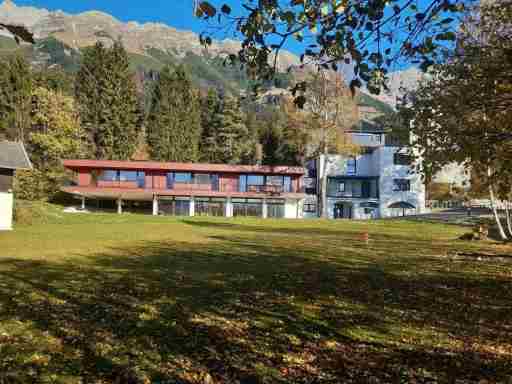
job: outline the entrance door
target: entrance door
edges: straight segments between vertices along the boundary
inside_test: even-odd
[[[350,204],[339,203],[335,203],[334,208],[334,215],[333,215],[335,219],[344,219],[342,218],[351,219],[352,217],[352,205]]]
[[[344,216],[344,205],[341,203],[335,203],[334,208],[334,219],[342,219]]]

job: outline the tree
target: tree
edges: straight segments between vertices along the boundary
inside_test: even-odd
[[[79,106],[81,123],[88,134],[94,149],[94,154],[98,158],[121,160],[129,159],[135,151],[138,141],[141,123],[141,117],[134,78],[129,68],[129,58],[124,48],[120,42],[114,42],[113,48],[105,48],[99,41],[94,47],[86,49],[76,80],[75,94]]]
[[[201,121],[199,97],[197,91],[193,88],[191,80],[181,65],[174,72],[167,66],[161,71],[152,96],[150,110],[147,120],[147,139],[150,155],[153,160],[166,161],[193,162],[199,159],[199,145],[201,130]]]
[[[28,63],[22,56],[14,55],[4,60],[0,61],[0,134],[8,139],[14,140],[25,141],[29,132],[30,122],[31,95],[33,84],[33,77]]]
[[[289,98],[285,98],[282,103],[268,112],[261,118],[260,139],[262,145],[263,155],[263,163],[269,165],[303,165],[307,154],[307,145],[310,140],[310,132],[306,126],[306,122],[305,113],[297,108]]]
[[[66,174],[61,161],[67,158],[80,158],[86,153],[85,136],[83,131],[80,127],[76,105],[72,97],[65,95],[60,92],[38,87],[32,92],[31,103],[31,129],[26,142],[27,151],[34,167],[33,171],[18,172],[16,178],[16,192],[19,198],[29,200],[50,199],[58,192],[59,186],[63,184]]]
[[[469,17],[463,28],[458,42],[459,48],[446,64],[436,66],[430,77],[406,100],[415,139],[414,146],[422,160],[422,171],[427,174],[433,174],[445,165],[455,162],[464,166],[487,187],[497,225],[502,239],[507,238],[496,208],[496,198],[509,200],[511,191],[510,186],[512,182],[512,89],[512,31],[512,8],[493,4],[484,6],[476,13],[477,17]]]
[[[291,39],[303,46],[302,63],[315,63],[318,67],[337,69],[341,62],[353,64],[355,78],[351,84],[353,89],[365,81],[372,92],[379,92],[389,68],[400,59],[418,60],[424,68],[437,61],[453,46],[457,24],[456,15],[464,10],[466,2],[462,0],[430,0],[422,2],[403,0],[382,1],[366,0],[304,0],[226,1],[217,8],[207,1],[194,0],[196,16],[208,20],[217,18],[221,27],[234,29],[241,35],[242,43],[239,53],[229,56],[233,62],[241,61],[251,78],[267,79],[273,77],[277,70],[279,53]],[[212,44],[212,34],[205,32],[199,37],[205,45]],[[236,8],[241,13],[235,14],[230,4],[239,4]]]
[[[216,145],[212,152],[214,162],[236,164],[248,164],[253,163],[256,144],[255,132],[250,132],[245,122],[239,99],[231,96],[226,96],[223,101],[221,118],[218,130],[215,134],[216,138]]]
[[[306,80],[307,88],[305,109],[308,113],[305,123],[311,134],[311,144],[314,148],[314,153],[321,156],[323,162],[320,168],[324,171],[319,174],[320,181],[319,202],[319,214],[324,218],[328,217],[327,206],[327,186],[329,163],[329,155],[334,153],[348,156],[355,155],[359,149],[351,141],[349,131],[354,127],[358,120],[358,109],[355,101],[346,88],[340,76],[331,72],[318,72]]]
[[[206,96],[201,101],[201,130],[200,157],[201,161],[212,163],[216,162],[217,133],[218,134],[221,122],[222,106],[222,101],[216,89],[210,88]]]

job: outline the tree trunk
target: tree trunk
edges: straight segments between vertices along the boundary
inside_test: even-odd
[[[505,204],[506,216],[507,225],[508,233],[511,237],[512,235],[512,225],[510,213],[509,201],[507,200]]]
[[[494,192],[491,181],[489,185],[489,190],[491,206],[497,226],[498,226],[499,234],[502,240],[506,240],[508,239],[507,235],[506,235],[501,222],[499,216],[496,206],[496,202]],[[491,170],[492,169],[488,168],[488,172],[489,180],[491,179]]]
[[[321,207],[320,214],[320,218],[328,218],[327,195],[327,189],[328,169],[327,171],[328,159],[327,154],[324,154],[322,161],[322,172],[320,182],[320,209]]]

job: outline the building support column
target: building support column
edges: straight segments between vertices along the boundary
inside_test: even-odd
[[[85,210],[85,196],[81,196],[81,210]]]
[[[190,217],[194,217],[195,215],[195,197],[191,196],[190,199],[189,213]]]
[[[264,219],[268,218],[268,208],[267,199],[265,198],[263,199],[262,210],[262,216]]]
[[[118,214],[122,214],[122,200],[123,199],[119,198],[117,200],[117,212]]]
[[[152,210],[152,214],[155,216],[157,216],[159,211],[159,204],[157,195],[153,195],[153,201]]]
[[[231,197],[227,197],[226,201],[225,210],[225,216],[229,218],[229,217],[233,217],[233,208],[232,199]]]

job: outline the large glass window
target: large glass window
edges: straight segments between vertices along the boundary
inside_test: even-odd
[[[250,185],[256,186],[260,186],[265,185],[265,176],[259,175],[248,175],[247,178],[247,185],[252,186]]]
[[[263,213],[263,208],[262,201],[257,199],[233,199],[233,216],[238,217],[262,217]]]
[[[410,165],[412,162],[412,158],[408,154],[396,152],[395,154],[394,152],[394,164],[397,165]]]
[[[267,176],[266,179],[266,185],[278,186],[282,186],[283,184],[283,176]]]
[[[285,193],[289,193],[293,192],[292,189],[292,180],[290,176],[285,176],[284,179],[284,191]]]
[[[159,208],[160,212],[166,215],[179,216],[190,216],[190,202],[188,198],[183,198],[177,197],[175,198],[167,198],[159,200]]]
[[[247,176],[245,175],[240,175],[239,178],[239,192],[247,192]]]
[[[372,198],[378,198],[378,179],[334,179],[329,179],[328,184],[327,192],[329,196],[336,197]]]
[[[219,191],[220,188],[219,183],[219,176],[215,174],[213,175],[211,175],[211,183],[212,191]]]
[[[393,180],[394,184],[394,191],[410,191],[411,189],[411,187],[410,180],[406,179],[395,179]]]
[[[124,171],[124,170],[119,172],[119,181],[123,182],[124,181],[131,181],[135,182],[137,179],[137,172],[135,171]]]
[[[114,182],[119,180],[119,171],[115,170],[102,170],[99,176],[99,180],[102,181],[109,181]]]
[[[352,157],[352,158],[347,159],[347,170],[346,170],[348,175],[355,175],[357,171],[357,165],[356,158]]]
[[[267,216],[270,218],[283,218],[285,215],[285,204],[283,200],[267,200]]]
[[[197,184],[211,184],[211,176],[208,174],[195,174],[194,177],[194,183]]]
[[[213,198],[196,198],[195,203],[195,215],[198,216],[220,216],[218,217],[224,216],[225,212],[225,199]]]
[[[177,183],[191,183],[192,181],[192,175],[191,173],[187,173],[177,172],[175,173],[174,174],[174,182]]]

